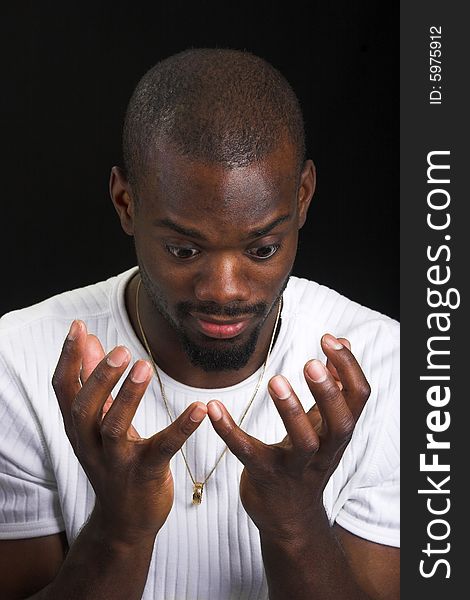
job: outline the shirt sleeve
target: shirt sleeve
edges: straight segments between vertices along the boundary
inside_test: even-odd
[[[362,538],[378,543],[396,547],[400,547],[400,518],[399,509],[400,493],[398,471],[393,471],[388,479],[373,487],[358,488],[345,504],[336,518],[336,522],[345,529]]]
[[[352,449],[357,467],[357,475],[353,477],[347,496],[335,519],[337,523],[355,535],[374,542],[396,547],[400,546],[400,423],[398,330],[395,326],[391,336],[387,335],[385,342],[379,343],[379,336],[374,344],[370,344],[369,357],[366,352],[364,362],[375,396],[358,423],[358,444]],[[364,450],[359,450],[362,442]]]
[[[31,406],[26,391],[10,370],[0,355],[0,539],[12,539],[31,538],[58,533],[65,529],[59,502],[56,482],[51,467],[47,448],[42,435],[41,430]]]

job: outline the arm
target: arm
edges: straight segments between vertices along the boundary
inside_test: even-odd
[[[334,525],[335,534],[342,546],[351,569],[356,579],[363,589],[365,589],[372,598],[378,598],[386,600],[393,600],[400,597],[400,552],[399,548],[374,543],[363,539],[347,531],[338,525]]]
[[[326,598],[333,600],[348,598],[352,600],[396,600],[400,597],[399,580],[399,549],[370,542],[356,536],[336,525],[330,527],[325,515],[321,528],[319,523],[303,532],[294,539],[264,539],[261,533],[263,557],[270,590],[270,599],[275,600],[287,598],[309,599]],[[307,540],[306,531],[311,531]]]
[[[12,600],[29,598],[34,600],[67,598],[71,600],[84,598],[140,598],[145,584],[148,568],[152,553],[154,536],[131,544],[126,544],[104,531],[96,516],[92,516],[67,554],[66,550],[67,546],[64,533],[38,538],[15,540],[1,540],[0,545],[0,596],[6,600]]]
[[[370,392],[369,385],[348,347],[331,336],[323,336],[322,346],[330,364],[327,369],[320,361],[310,361],[305,368],[306,381],[316,400],[315,406],[306,413],[288,381],[279,375],[269,381],[269,392],[289,434],[281,443],[269,446],[241,431],[221,403],[214,401],[208,404],[210,417],[215,429],[245,466],[240,483],[240,494],[243,505],[259,530],[264,562],[271,600],[282,600],[294,597],[298,600],[392,600],[398,599],[397,551],[353,537],[339,527],[331,527],[323,506],[323,490],[339,463]],[[377,572],[373,574],[367,572],[361,561],[366,558]],[[394,566],[390,569],[379,568],[389,556]]]
[[[53,379],[53,384],[63,417],[65,429],[70,442],[95,491],[96,501],[90,518],[69,550],[59,570],[60,555],[55,535],[41,542],[25,541],[23,545],[31,552],[35,543],[48,553],[41,560],[42,568],[29,561],[29,566],[10,574],[0,591],[2,598],[9,587],[11,598],[24,597],[24,592],[31,593],[34,586],[37,593],[34,598],[52,600],[102,599],[107,598],[131,600],[141,598],[147,576],[155,538],[170,512],[173,501],[173,481],[168,462],[205,417],[206,407],[201,403],[193,403],[167,428],[148,439],[142,439],[130,423],[151,378],[151,366],[145,361],[136,361],[114,399],[109,395],[130,363],[130,354],[124,347],[117,347],[106,356],[97,338],[87,334],[84,323],[74,322],[65,343]],[[20,552],[22,541],[14,542],[15,551]],[[2,549],[9,550],[5,541]],[[11,564],[12,558],[3,558]],[[19,577],[25,576],[25,584]]]
[[[0,583],[1,597],[10,600],[29,598],[37,600],[45,599],[106,598],[140,598],[146,578],[152,551],[154,538],[127,545],[109,535],[104,534],[96,519],[92,516],[67,554],[65,537],[64,533],[38,538],[15,540],[4,540],[0,542]]]
[[[7,599],[25,598],[48,585],[58,572],[66,555],[68,547],[65,532],[57,534],[29,539],[0,540],[0,597]]]
[[[49,585],[33,596],[34,600],[56,600],[67,598],[71,600],[103,598],[124,599],[140,599],[144,589],[156,534],[143,535],[132,541],[125,540],[118,535],[114,535],[94,510],[91,517],[70,549],[58,573]]]

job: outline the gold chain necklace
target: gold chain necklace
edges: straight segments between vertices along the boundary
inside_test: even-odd
[[[164,405],[171,423],[173,423],[174,419],[169,407],[164,388],[159,372],[148,343],[141,321],[139,309],[139,294],[141,283],[140,277],[137,285],[135,301],[136,305],[136,315],[141,335],[147,352],[151,360],[159,385]],[[201,504],[203,491],[205,485],[214,472],[227,451],[227,445],[218,458],[214,466],[202,482],[197,482],[193,475],[188,463],[186,456],[182,448],[180,450],[188,473],[193,484],[192,502],[197,505]],[[250,399],[238,423],[239,428],[241,426],[256,396],[265,372],[274,341],[280,317],[282,306],[282,296],[279,303],[276,319],[270,343],[266,357],[262,367],[262,371],[253,394]]]

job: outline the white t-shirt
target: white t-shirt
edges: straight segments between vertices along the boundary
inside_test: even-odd
[[[74,318],[82,319],[102,343],[106,351],[121,343],[130,349],[134,361],[147,356],[130,323],[124,304],[124,290],[135,268],[106,281],[55,296],[37,305],[7,314],[0,321],[0,539],[29,538],[65,531],[71,544],[93,508],[94,493],[69,444],[51,382],[63,341]],[[364,307],[317,283],[292,277],[284,293],[281,328],[256,399],[244,421],[243,429],[267,443],[278,442],[287,434],[265,386],[270,377],[279,372],[288,378],[307,409],[314,401],[303,377],[303,366],[311,357],[326,360],[320,346],[320,337],[327,332],[347,338],[373,390],[349,444],[323,495],[328,518],[360,537],[391,546],[399,546],[399,389],[398,322]],[[180,452],[170,462],[175,482],[175,501],[171,513],[157,537],[144,595],[144,599],[185,600],[266,599],[268,595],[261,554],[258,531],[240,504],[238,486],[242,464],[228,451],[205,486],[202,505],[191,504],[192,485]],[[260,370],[241,383],[224,389],[198,389],[179,383],[162,372],[162,379],[173,414],[179,414],[194,400],[220,399],[237,421],[255,389]],[[207,418],[185,445],[187,459],[196,480],[204,480],[225,447]],[[133,422],[141,436],[148,437],[169,424],[157,380],[153,378]]]

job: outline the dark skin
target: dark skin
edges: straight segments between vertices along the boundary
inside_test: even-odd
[[[111,178],[112,193],[124,232],[134,237],[139,263],[151,279],[155,292],[165,298],[170,316],[175,317],[174,304],[183,301],[221,306],[248,306],[261,301],[273,306],[277,299],[282,285],[290,273],[297,249],[298,231],[304,223],[315,183],[313,164],[308,161],[299,183],[294,161],[281,171],[277,166],[285,160],[284,148],[280,148],[271,160],[247,167],[230,170],[221,166],[200,164],[179,156],[166,147],[156,152],[155,161],[160,167],[139,194],[140,203],[137,211],[122,173],[114,168]],[[255,351],[245,367],[237,371],[207,373],[191,364],[174,330],[155,309],[146,290],[141,288],[140,312],[144,329],[157,364],[171,376],[188,385],[210,388],[234,385],[256,371],[264,361],[274,325],[276,315],[273,309],[264,324]],[[139,333],[135,312],[135,279],[128,288],[126,299],[134,330]],[[189,336],[199,341],[203,338],[196,330],[194,320],[190,318],[181,323],[187,328]],[[257,259],[257,254],[279,243],[283,246],[268,259]],[[241,344],[260,320],[254,317],[246,330],[238,336]],[[205,338],[202,343],[218,348],[225,345],[223,341]],[[286,219],[262,236],[256,235],[257,230],[266,229],[282,218]],[[180,258],[169,252],[169,246],[172,252],[182,255],[194,253],[194,258]],[[176,228],[193,231],[194,236],[183,236]]]
[[[98,339],[87,333],[85,324],[76,322],[64,347],[53,380],[68,437],[98,496],[92,517],[66,555],[62,535],[0,543],[3,563],[2,597],[20,598],[39,590],[36,598],[141,598],[156,535],[165,522],[173,501],[173,483],[168,461],[208,414],[217,432],[245,466],[239,490],[243,506],[259,529],[271,599],[390,600],[398,598],[398,550],[363,540],[337,526],[330,527],[322,503],[322,492],[342,455],[369,394],[369,386],[345,339],[324,335],[321,345],[328,359],[326,367],[317,361],[309,361],[303,370],[316,405],[306,413],[287,380],[278,375],[269,381],[268,390],[285,424],[288,436],[271,447],[241,431],[220,401],[192,404],[170,427],[145,441],[130,424],[152,374],[147,361],[137,361],[114,400],[109,394],[132,359],[121,346],[106,356]],[[135,238],[138,257],[152,287],[142,286],[139,306],[144,328],[157,363],[172,377],[190,386],[211,388],[233,385],[254,373],[264,361],[272,332],[279,293],[292,267],[300,228],[304,223],[316,183],[312,161],[306,161],[299,177],[292,147],[286,142],[262,162],[235,170],[200,163],[178,156],[168,144],[159,146],[153,159],[156,167],[139,188],[139,204],[121,170],[113,167],[110,183],[111,194],[124,231]],[[197,327],[196,316],[179,317],[175,307],[180,301],[221,306],[249,306],[262,301],[268,308],[267,316],[253,317],[239,337],[242,343],[259,322],[262,326],[256,347],[246,366],[238,371],[207,372],[191,364],[170,321],[176,321],[194,341],[223,348],[227,341],[204,337]],[[125,293],[128,312],[137,335],[135,300],[136,276]],[[164,300],[167,319],[155,310],[152,295]],[[33,560],[33,547],[43,560]]]

